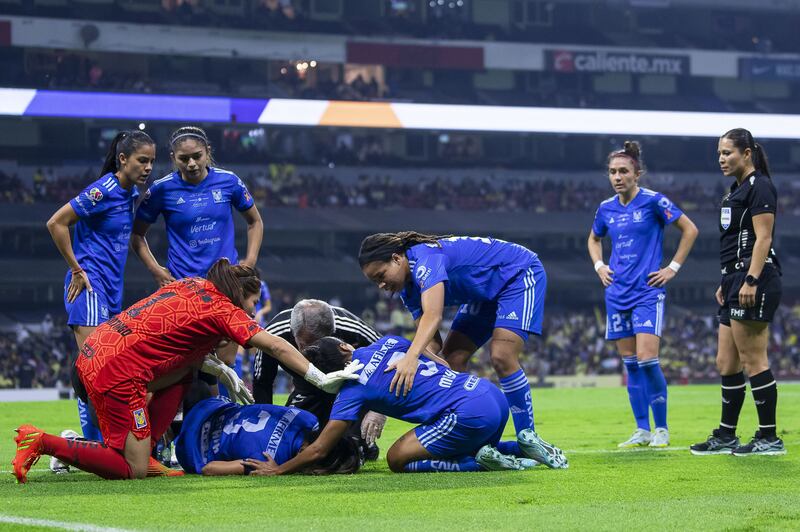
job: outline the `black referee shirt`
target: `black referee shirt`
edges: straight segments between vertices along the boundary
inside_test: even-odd
[[[331,306],[334,316],[335,329],[333,335],[357,348],[364,347],[376,342],[381,336],[369,325],[351,312],[341,307]],[[297,349],[297,345],[290,326],[291,309],[287,309],[277,314],[266,326],[265,331],[284,339]],[[301,376],[291,371],[286,371],[293,376],[293,383],[296,391],[307,394],[319,392],[317,388],[309,383]],[[265,356],[259,352],[258,356]]]
[[[765,213],[777,214],[777,192],[772,180],[768,177],[755,172],[748,176],[739,185],[735,180],[730,188],[730,192],[723,197],[720,210],[719,226],[721,234],[720,241],[720,261],[723,268],[731,262],[747,260],[752,257],[756,236],[753,226],[753,216]],[[779,268],[774,248],[771,248],[768,257],[776,268]],[[775,229],[773,224],[773,239]]]

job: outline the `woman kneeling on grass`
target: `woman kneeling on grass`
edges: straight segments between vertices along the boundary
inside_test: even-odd
[[[489,381],[467,373],[458,373],[450,369],[442,359],[433,355],[420,355],[415,385],[406,395],[392,393],[389,388],[395,370],[392,364],[405,356],[411,345],[407,339],[387,335],[371,345],[357,350],[336,338],[326,337],[306,349],[303,355],[321,368],[340,370],[352,360],[364,365],[357,379],[345,384],[336,399],[328,422],[317,439],[292,459],[280,465],[266,455],[266,462],[251,474],[276,475],[300,471],[326,457],[364,409],[420,425],[405,434],[387,451],[388,467],[394,472],[509,470],[527,469],[544,462],[567,468],[566,458],[552,449],[544,449],[530,429],[521,431],[516,441],[500,442],[509,414],[509,405],[503,393]]]
[[[79,377],[96,411],[104,443],[69,440],[45,433],[32,425],[23,425],[18,428],[16,456],[12,462],[14,473],[19,483],[26,482],[28,472],[42,454],[54,456],[63,462],[108,479],[144,478],[147,474],[150,453],[173,419],[182,400],[192,381],[193,373],[215,347],[228,340],[262,349],[313,384],[334,393],[345,379],[354,378],[353,367],[333,375],[324,375],[305,359],[286,341],[262,330],[252,318],[254,303],[261,290],[256,270],[247,266],[230,265],[227,259],[219,259],[209,271],[206,278],[188,278],[166,285],[150,297],[135,304],[97,328],[85,341],[76,364]]]

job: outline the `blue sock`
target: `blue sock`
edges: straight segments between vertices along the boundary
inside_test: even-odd
[[[656,428],[667,428],[667,384],[659,363],[659,357],[638,363],[643,374],[647,384],[648,400],[652,411]]]
[[[636,422],[638,428],[650,431],[649,410],[647,392],[647,386],[644,373],[640,367],[636,355],[623,357],[623,361],[628,375],[627,387],[630,403]]]
[[[81,399],[77,399],[79,418],[80,424],[82,429],[83,437],[88,440],[98,441],[102,442],[103,440],[101,432],[92,422],[88,407]]]
[[[530,429],[534,430],[534,421],[533,410],[530,386],[523,369],[521,369],[511,375],[500,379],[500,386],[505,395],[510,406],[511,414],[516,432],[518,433],[525,429]]]
[[[472,472],[481,471],[481,469],[473,456],[466,456],[456,460],[423,460],[411,462],[404,466],[405,472]]]
[[[517,441],[500,441],[496,446],[499,452],[506,455],[510,455],[518,457],[527,457],[521,451]]]

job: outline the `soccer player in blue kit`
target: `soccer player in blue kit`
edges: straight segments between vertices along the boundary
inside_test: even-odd
[[[136,218],[133,228],[132,247],[161,287],[179,278],[205,275],[208,270],[219,258],[226,257],[233,265],[239,260],[235,245],[232,207],[240,212],[247,223],[247,253],[241,264],[254,268],[263,236],[263,224],[258,210],[244,183],[232,172],[214,167],[210,144],[204,131],[196,127],[181,127],[173,133],[170,140],[171,156],[177,170],[153,182],[136,212]],[[156,221],[159,215],[164,215],[169,247],[166,268],[161,266],[153,256],[145,237],[150,225]]]
[[[267,455],[278,464],[282,464],[297,455],[318,433],[319,426],[317,418],[309,412],[296,408],[267,404],[239,405],[221,397],[204,399],[193,406],[185,417],[181,432],[176,440],[176,455],[185,472],[210,476],[229,475],[245,475],[264,469],[268,463],[264,460]],[[360,468],[357,442],[343,437],[324,464],[318,464],[313,470],[314,474],[354,473]]]
[[[605,289],[607,319],[606,340],[614,340],[628,373],[627,394],[638,427],[629,439],[618,445],[623,448],[642,446],[665,447],[669,445],[667,418],[667,384],[659,363],[659,350],[664,318],[665,285],[675,276],[687,257],[698,234],[697,226],[663,194],[638,186],[643,169],[639,143],[627,140],[622,150],[613,151],[608,157],[608,177],[616,194],[600,204],[588,240],[588,250],[595,269]],[[681,233],[678,249],[669,265],[661,269],[664,227],[674,223]],[[612,244],[609,266],[603,262],[602,240],[608,234]],[[653,413],[655,432],[650,431],[650,409]]]
[[[531,429],[525,429],[518,434],[517,441],[500,442],[509,414],[509,406],[503,393],[489,381],[467,373],[458,373],[448,368],[445,361],[434,355],[427,354],[417,357],[417,379],[408,394],[395,394],[388,389],[393,376],[389,370],[398,361],[408,356],[412,343],[398,336],[385,336],[374,343],[358,350],[336,338],[326,336],[302,352],[316,367],[341,369],[351,360],[363,363],[358,379],[344,384],[336,398],[328,422],[316,440],[289,461],[279,464],[267,457],[268,466],[252,473],[259,475],[276,475],[297,472],[325,458],[363,410],[369,410],[420,425],[403,435],[387,452],[387,462],[392,472],[413,472],[507,470],[529,469],[541,462],[553,467],[567,468],[566,458],[555,448],[546,449]]]
[[[423,351],[442,354],[455,371],[464,371],[468,360],[477,349],[491,339],[490,357],[511,410],[513,422],[517,433],[529,428],[536,439],[530,384],[519,362],[519,356],[530,333],[541,335],[547,279],[544,269],[536,254],[523,246],[493,238],[477,237],[439,237],[412,232],[374,234],[365,238],[359,251],[359,263],[365,276],[381,289],[398,293],[415,320],[417,330],[407,356],[391,364],[386,370],[397,369],[389,388],[399,394],[407,394],[412,388],[417,368],[417,360]],[[461,306],[446,339],[443,344],[439,332],[444,306]],[[556,449],[542,440],[543,447]]]
[[[128,253],[128,246],[134,219],[135,202],[139,194],[136,186],[145,184],[153,167],[155,156],[155,144],[149,135],[140,131],[122,131],[116,135],[111,144],[100,177],[52,215],[46,225],[54,242],[70,269],[65,276],[64,302],[68,317],[68,325],[72,327],[79,350],[96,327],[121,311],[123,287],[123,275]],[[98,428],[93,424],[86,404],[79,399],[78,404],[81,425],[85,439],[102,441],[102,437]],[[70,228],[75,225],[74,242],[70,236]]]
[[[203,128],[187,126],[176,129],[170,137],[171,157],[177,170],[153,182],[146,192],[143,200],[137,210],[131,241],[132,248],[154,277],[160,287],[183,277],[205,276],[209,268],[219,259],[225,257],[233,264],[239,263],[255,268],[263,236],[263,223],[257,207],[242,180],[232,172],[215,167],[209,140]],[[163,267],[157,262],[150,249],[145,236],[151,224],[155,222],[160,214],[164,216],[168,243],[167,267]],[[232,207],[240,212],[247,224],[247,249],[245,258],[239,261],[235,243]],[[222,348],[223,354],[238,349],[234,343]],[[237,357],[236,363],[241,369],[241,358]]]

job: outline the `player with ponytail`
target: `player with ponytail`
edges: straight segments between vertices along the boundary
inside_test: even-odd
[[[56,246],[69,267],[64,284],[64,302],[68,316],[68,324],[72,327],[79,350],[96,327],[121,311],[123,287],[123,275],[127,257],[136,200],[139,194],[136,186],[145,184],[152,170],[155,157],[155,143],[146,133],[139,131],[121,131],[113,139],[99,178],[88,186],[53,215],[46,224]],[[89,439],[100,439],[100,433],[93,425],[86,405],[79,400],[79,413],[84,436]],[[75,226],[74,241],[70,234],[71,226]]]
[[[688,255],[698,234],[696,226],[678,207],[662,194],[638,185],[644,169],[639,142],[625,141],[623,149],[610,152],[607,161],[607,174],[615,195],[602,202],[597,211],[588,239],[588,252],[605,291],[607,319],[606,324],[606,340],[614,340],[628,374],[628,393],[637,428],[629,439],[618,445],[623,448],[642,446],[665,447],[669,445],[667,418],[667,386],[658,357],[664,317],[665,284],[675,277]],[[663,233],[666,226],[674,224],[682,234],[679,245],[669,265],[661,267]],[[606,235],[612,241],[609,265],[604,264],[602,240]],[[651,432],[650,409],[655,423],[655,432]]]

